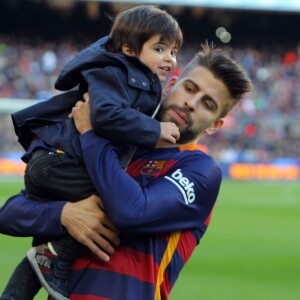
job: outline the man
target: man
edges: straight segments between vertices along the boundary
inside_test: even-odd
[[[121,244],[107,262],[101,261],[87,250],[74,264],[69,279],[69,287],[71,299],[150,299],[166,299],[182,268],[206,231],[219,190],[221,179],[221,169],[214,159],[197,149],[197,142],[202,135],[214,133],[222,127],[226,115],[241,99],[246,92],[250,91],[251,83],[239,67],[221,51],[210,48],[207,43],[186,68],[178,79],[172,78],[165,89],[167,95],[157,116],[160,121],[174,122],[180,130],[180,139],[175,147],[162,141],[158,143],[156,149],[139,149],[128,168],[128,175],[120,165],[115,147],[111,142],[96,135],[92,130],[89,122],[88,97],[85,102],[78,102],[72,113],[78,130],[81,134],[80,139],[84,160],[90,176],[98,192],[103,207],[121,234]],[[67,230],[75,238],[95,252],[95,243],[99,245],[100,226],[95,213],[99,209],[99,199],[95,196],[78,203],[55,202],[44,204],[36,204],[20,194],[11,198],[0,211],[0,233],[46,237],[60,236]],[[44,228],[39,228],[42,218]],[[12,210],[15,218],[8,224],[12,217]],[[48,222],[44,224],[46,215]]]

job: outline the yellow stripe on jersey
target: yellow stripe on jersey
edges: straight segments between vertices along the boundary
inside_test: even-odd
[[[178,244],[181,234],[181,232],[173,232],[170,237],[164,254],[158,271],[155,294],[155,300],[159,300],[161,299],[160,288],[164,278],[164,273],[172,258]]]

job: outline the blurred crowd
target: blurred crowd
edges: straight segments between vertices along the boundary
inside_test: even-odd
[[[210,153],[221,162],[246,161],[263,161],[295,159],[300,157],[300,47],[293,49],[269,49],[259,50],[248,48],[230,50],[230,54],[245,70],[252,80],[254,89],[233,111],[227,119],[223,128],[216,135],[204,137],[200,142],[207,146]],[[34,45],[28,41],[0,38],[0,103],[2,98],[33,99],[44,101],[60,91],[54,90],[54,83],[61,69],[74,55],[91,41],[79,44],[69,41],[57,44],[43,41]],[[0,109],[0,153],[20,150],[12,131],[10,117],[3,114]],[[191,47],[185,47],[178,55],[179,71],[198,49]]]

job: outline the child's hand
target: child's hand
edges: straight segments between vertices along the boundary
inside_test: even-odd
[[[180,133],[178,128],[175,123],[169,122],[162,122],[160,123],[161,131],[160,139],[167,141],[173,144],[176,144],[176,142],[179,138],[180,137]]]
[[[79,133],[82,134],[92,129],[92,127],[90,121],[90,110],[89,97],[88,93],[85,93],[83,97],[84,101],[82,100],[77,101],[75,105],[72,109],[72,113],[71,114],[74,119],[75,125]]]

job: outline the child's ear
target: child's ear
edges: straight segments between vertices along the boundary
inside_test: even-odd
[[[122,52],[126,54],[131,56],[135,56],[135,52],[130,48],[128,44],[123,44],[122,47]]]

